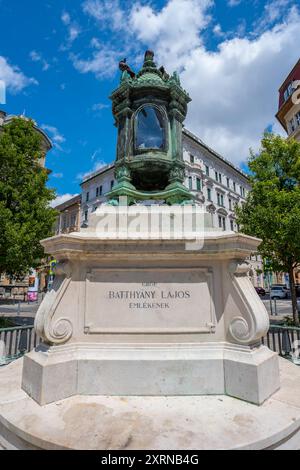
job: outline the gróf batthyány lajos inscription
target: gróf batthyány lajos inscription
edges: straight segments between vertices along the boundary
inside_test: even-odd
[[[165,269],[104,270],[99,269],[89,272],[86,288],[85,323],[85,330],[89,333],[178,333],[193,333],[211,331],[212,326],[215,322],[215,313],[212,299],[213,279],[212,272],[208,269]]]

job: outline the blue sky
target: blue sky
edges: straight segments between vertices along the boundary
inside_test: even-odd
[[[184,87],[189,91],[192,99],[186,125],[208,144],[238,165],[243,166],[250,146],[257,150],[263,130],[270,125],[277,132],[282,132],[274,117],[277,109],[278,87],[299,57],[300,17],[299,0],[159,0],[155,1],[81,0],[49,1],[29,0],[0,0],[1,43],[0,48],[0,78],[7,83],[7,103],[0,107],[10,114],[27,114],[45,129],[54,143],[54,148],[47,156],[47,166],[52,170],[49,185],[56,188],[61,199],[79,192],[79,185],[82,175],[114,160],[115,154],[116,135],[108,97],[119,81],[118,61],[125,56],[135,70],[141,66],[143,53],[148,46],[155,51],[158,64],[164,64],[169,71],[178,70]]]

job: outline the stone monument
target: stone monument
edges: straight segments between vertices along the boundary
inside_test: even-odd
[[[55,236],[42,242],[46,252],[58,259],[55,282],[40,306],[35,321],[36,332],[42,339],[41,344],[3,372],[7,392],[12,397],[9,404],[0,401],[0,435],[15,448],[124,448],[261,448],[277,446],[300,428],[300,410],[286,394],[287,386],[280,389],[278,356],[260,343],[269,328],[268,313],[249,280],[246,258],[257,249],[260,240],[238,233],[220,231],[210,226],[208,216],[195,204],[188,190],[183,186],[184,172],[181,144],[181,126],[187,110],[188,94],[182,90],[177,74],[169,76],[163,68],[157,69],[151,51],[147,51],[141,71],[136,75],[124,61],[119,64],[122,71],[120,87],[112,94],[113,111],[118,129],[116,169],[117,184],[109,194],[109,202],[94,211],[87,227],[76,233]],[[290,365],[295,378],[292,388],[300,385],[300,373]],[[79,420],[83,435],[94,436],[83,441],[76,433]],[[282,361],[285,377],[289,376],[287,361]],[[42,427],[42,420],[51,426]],[[146,199],[151,206],[142,205]]]

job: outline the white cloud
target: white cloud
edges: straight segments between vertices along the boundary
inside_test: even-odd
[[[70,15],[68,12],[64,11],[61,16],[61,20],[64,25],[66,26],[68,34],[66,42],[66,44],[61,45],[60,49],[62,50],[66,50],[70,48],[75,40],[77,39],[81,32],[81,28],[78,24],[77,22],[72,20]]]
[[[83,11],[87,14],[95,19],[100,27],[102,26],[106,28],[108,22],[111,28],[116,31],[123,28],[125,23],[124,12],[121,8],[118,0],[86,0],[83,4]]]
[[[275,123],[275,114],[277,110],[278,89],[283,80],[299,57],[299,52],[294,39],[300,36],[300,16],[295,8],[288,11],[284,20],[268,30],[254,37],[238,37],[220,42],[217,52],[208,51],[201,40],[201,33],[209,18],[208,9],[210,2],[197,0],[169,0],[166,6],[159,11],[155,11],[148,6],[134,8],[130,19],[133,32],[145,45],[158,52],[159,63],[163,63],[169,71],[180,68],[182,84],[189,93],[193,101],[190,105],[186,125],[209,145],[234,162],[239,163],[247,159],[249,147],[258,148],[263,131],[266,127]],[[170,27],[171,12],[173,13]]]
[[[4,57],[0,55],[0,78],[5,84],[7,89],[14,93],[20,92],[26,87],[33,84],[36,85],[39,83],[33,78],[28,78],[17,66],[9,64],[8,60]]]
[[[223,32],[221,27],[220,24],[216,24],[213,29],[214,34],[219,37],[223,37],[224,36],[224,32]]]
[[[99,40],[97,38],[93,37],[90,42],[91,47],[98,49],[102,48],[101,47],[101,44]]]
[[[96,161],[93,166],[89,171],[82,173],[77,174],[76,178],[79,180],[81,180],[88,176],[92,173],[101,169],[108,165],[107,164],[107,163],[101,160],[97,161]],[[95,156],[95,151],[94,153],[91,158],[93,161],[93,155]],[[96,153],[99,153],[97,150]]]
[[[118,62],[120,54],[108,46],[103,46],[102,50],[98,50],[93,53],[92,57],[85,59],[80,58],[80,56],[73,54],[69,55],[72,61],[75,68],[81,73],[86,73],[91,72],[95,74],[97,78],[108,78],[112,77],[115,73],[118,67]]]
[[[255,31],[260,33],[273,26],[275,22],[279,21],[286,12],[291,8],[293,13],[293,5],[295,4],[294,0],[272,0],[266,3],[264,7],[264,11],[262,17],[257,21]]]
[[[111,106],[108,104],[101,103],[97,103],[93,105],[92,108],[93,111],[100,111],[104,109],[108,108]]]
[[[31,51],[29,55],[31,60],[34,62],[38,62],[42,64],[42,69],[43,71],[47,71],[49,69],[50,65],[43,57],[41,54],[34,50],[32,51]]]
[[[228,6],[230,7],[234,7],[240,4],[242,0],[228,0]]]
[[[63,173],[52,173],[52,177],[54,178],[58,178],[59,179],[63,178]]]
[[[61,151],[62,149],[61,145],[60,144],[64,143],[66,140],[64,136],[60,133],[56,127],[49,125],[44,124],[40,127],[48,133],[50,134],[50,137],[53,143],[54,147]]]
[[[74,24],[70,26],[69,31],[69,36],[68,41],[72,43],[75,39],[76,40],[79,35],[81,31],[80,27],[78,25]]]
[[[70,14],[68,12],[64,11],[61,16],[61,21],[62,19],[63,24],[68,25],[69,25],[71,21]]]
[[[148,45],[155,45],[159,59],[168,59],[169,66],[180,68],[184,65],[185,59],[192,50],[198,47],[202,44],[200,33],[210,21],[210,17],[208,13],[208,9],[212,4],[212,0],[169,0],[166,5],[159,11],[155,11],[152,7],[148,6],[134,5],[130,17],[130,28],[140,41]]]
[[[65,202],[78,195],[79,194],[75,194],[65,193],[67,194],[59,195],[50,203],[50,206],[54,208],[59,205],[64,203]]]

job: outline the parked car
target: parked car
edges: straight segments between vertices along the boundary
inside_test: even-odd
[[[260,287],[255,287],[255,289],[258,294],[258,295],[263,296],[267,295],[266,294],[266,292],[264,288]]]
[[[280,287],[287,291],[288,293],[289,289],[286,284],[272,284],[271,286],[271,290],[273,287]]]
[[[270,298],[273,299],[286,299],[288,296],[288,291],[286,287],[282,286],[272,286],[270,292]]]

